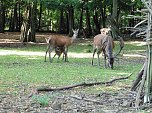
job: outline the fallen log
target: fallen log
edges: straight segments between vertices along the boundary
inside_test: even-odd
[[[129,76],[118,78],[105,82],[101,82],[87,83],[83,82],[85,83],[83,83],[72,85],[62,87],[56,88],[50,88],[46,87],[40,88],[37,89],[38,92],[43,91],[53,91],[66,90],[78,87],[83,86],[84,87],[98,85],[104,85],[102,84],[108,85],[120,80],[128,79],[132,74],[132,72]]]

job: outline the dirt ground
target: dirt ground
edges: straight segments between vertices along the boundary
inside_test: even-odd
[[[6,94],[0,93],[0,113],[145,113],[140,110],[134,107],[135,98],[136,96],[136,92],[132,92],[129,87],[123,88],[115,92],[109,93],[111,92],[103,92],[95,94],[88,94],[84,93],[83,88],[84,87],[80,87],[79,91],[71,90],[62,91],[54,92],[37,92],[35,88],[31,87],[25,87],[25,84],[20,84],[20,86],[17,86],[19,90],[20,91],[16,94],[11,94],[13,93],[9,92]],[[3,34],[0,34],[0,47],[17,47],[24,46],[22,45],[24,44],[19,42],[19,33],[7,33]],[[41,104],[36,101],[34,103],[33,94],[35,97],[35,101],[37,96],[38,98],[45,97],[45,96],[49,97],[49,104],[45,104],[45,102],[41,102]],[[49,34],[43,35],[45,34],[37,34],[37,41],[42,43],[40,44],[45,44],[45,40],[44,38],[49,36]],[[148,113],[152,112],[151,105],[147,105],[147,107],[144,106],[144,111],[145,109]],[[44,100],[46,99],[41,99]]]

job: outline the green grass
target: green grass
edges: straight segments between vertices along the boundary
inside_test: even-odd
[[[33,95],[32,98],[34,102],[39,104],[43,107],[48,106],[49,105],[49,101],[50,99],[47,95],[43,95],[37,96],[38,95]]]
[[[134,73],[133,74],[129,80],[124,80],[120,83],[121,87],[130,86],[133,80],[135,79],[136,75],[139,71],[143,64],[140,62],[138,62],[137,58],[132,59],[132,58],[128,59],[124,58],[119,61],[116,61],[114,65],[114,70],[108,69],[103,68],[103,60],[101,60],[102,62],[102,67],[100,70],[97,65],[96,59],[94,60],[95,64],[93,67],[91,64],[91,58],[69,58],[69,62],[64,62],[60,59],[58,63],[56,57],[51,65],[47,58],[47,62],[44,62],[44,57],[42,56],[26,56],[10,55],[2,56],[1,54],[0,59],[0,92],[6,93],[12,91],[10,92],[15,92],[19,90],[18,86],[24,85],[27,87],[39,87],[44,86],[59,87],[59,86],[75,84],[85,82],[107,81],[116,78],[129,75],[130,73]],[[44,52],[46,48],[45,46],[39,46],[33,45],[35,46],[27,46],[19,48],[0,48],[0,50],[8,50],[29,51],[39,51]],[[83,52],[86,50],[92,50],[92,46],[89,45],[91,44],[78,44],[80,45],[75,44],[69,48],[70,53],[71,52],[76,52],[78,53]],[[130,44],[129,43],[126,47],[125,52],[129,51],[130,54],[130,50],[134,51],[138,49],[139,50],[144,50],[144,48]],[[86,89],[87,91],[91,91],[104,90],[106,89],[102,88],[99,84],[99,86]],[[115,87],[116,89],[119,87],[115,86],[113,87],[107,87],[108,90],[113,90]]]

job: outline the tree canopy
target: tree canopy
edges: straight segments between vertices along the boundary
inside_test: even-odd
[[[63,33],[71,35],[72,31],[72,29],[79,28],[80,30],[79,36],[82,36],[88,38],[92,35],[98,34],[100,30],[100,28],[105,27],[107,27],[107,16],[112,15],[115,13],[115,19],[120,27],[129,25],[134,26],[134,23],[139,20],[136,20],[132,19],[132,21],[121,18],[121,17],[126,15],[133,14],[136,9],[141,9],[142,5],[141,1],[139,0],[0,0],[0,32],[9,31],[20,31],[25,18],[28,18],[29,22],[28,24],[29,24],[34,21],[34,25],[32,24],[28,26],[35,27],[35,31],[45,31]],[[25,12],[29,12],[27,11],[28,9],[30,14],[29,17],[25,17]],[[35,8],[32,10],[33,6]],[[31,20],[34,19],[33,21]]]

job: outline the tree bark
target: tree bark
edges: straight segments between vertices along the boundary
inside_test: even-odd
[[[30,9],[29,5],[28,7],[27,5],[25,11],[23,15],[23,20],[21,28],[20,41],[23,42],[28,42],[27,35],[28,29],[30,28],[29,23]]]
[[[19,1],[18,12],[19,12],[18,15],[18,31],[20,31],[21,27],[22,20],[21,7],[21,3]]]
[[[30,40],[29,41],[31,41],[31,42],[36,42],[35,34],[36,34],[36,24],[37,24],[37,18],[36,18],[36,14],[37,14],[37,2],[35,1],[32,3],[32,8],[31,8],[31,16],[30,16],[31,18],[30,19],[32,20],[30,21],[30,29],[29,30],[31,29],[31,36],[29,35],[30,37],[29,37]],[[29,32],[30,32],[30,31]]]
[[[59,32],[60,34],[64,33],[64,16],[63,12],[64,12],[62,8],[60,11],[60,17],[59,28]]]
[[[112,18],[117,22],[118,19],[117,18],[118,6],[118,0],[113,0],[113,8],[112,12],[113,10],[112,14]]]
[[[83,33],[83,11],[84,13],[83,5],[82,5],[80,17],[79,22],[79,31],[78,36],[79,38],[81,34],[79,33]]]
[[[42,1],[40,1],[40,10],[39,14],[38,27],[38,31],[40,31],[41,22],[42,14]]]
[[[92,36],[92,31],[90,21],[90,16],[88,7],[87,6],[86,13],[86,22],[87,28],[86,26],[87,30],[87,38],[90,38],[91,34]]]
[[[93,19],[95,24],[96,30],[96,34],[99,34],[100,32],[100,26],[98,18],[98,14],[96,10],[94,12]]]
[[[74,27],[74,10],[72,6],[70,6],[69,11],[69,36],[71,37],[73,35],[73,31],[72,30]]]
[[[105,0],[102,4],[102,0],[100,3],[100,9],[102,22],[102,26],[103,28],[106,27],[106,9]]]
[[[33,2],[29,5],[27,5],[26,10],[25,12],[23,21],[21,29],[21,33],[20,38],[21,42],[31,42],[29,41],[33,42],[36,42],[35,34],[36,32],[36,25],[37,21],[36,16],[37,12],[36,14],[37,2],[35,1]]]
[[[4,17],[5,19],[5,14],[4,5],[2,0],[0,0],[0,33],[3,33],[4,31],[5,24],[5,20]]]

